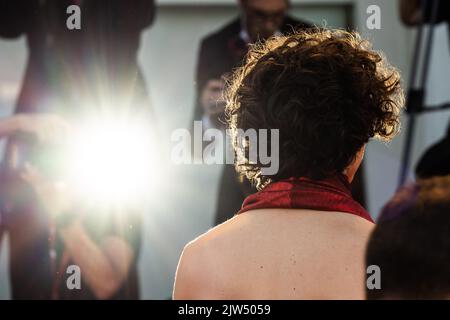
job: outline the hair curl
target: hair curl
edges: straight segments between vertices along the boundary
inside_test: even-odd
[[[275,175],[265,176],[261,174],[262,165],[259,161],[251,163],[246,156],[244,163],[236,163],[237,170],[260,188],[270,182],[293,177],[308,177],[314,179],[321,179],[344,170],[352,161],[359,149],[373,137],[389,140],[396,135],[400,127],[399,116],[404,103],[404,96],[400,84],[400,73],[389,64],[382,54],[372,50],[369,42],[361,38],[358,33],[339,30],[316,29],[272,38],[263,43],[255,44],[250,48],[245,65],[235,71],[226,91],[227,100],[226,115],[229,128],[232,134],[235,153],[242,146],[237,139],[238,129],[246,130],[251,129],[279,129],[279,170]],[[272,149],[268,141],[268,150]],[[244,143],[245,148],[250,147]]]

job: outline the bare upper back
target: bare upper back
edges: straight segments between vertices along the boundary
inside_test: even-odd
[[[191,242],[185,249],[178,269],[175,293],[175,299],[179,293],[181,298],[218,299],[363,299],[365,281],[364,258],[365,247],[373,224],[359,217],[345,213],[290,209],[265,209],[247,212],[224,223]]]

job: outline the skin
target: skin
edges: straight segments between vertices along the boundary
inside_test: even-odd
[[[89,236],[80,220],[76,220],[75,222],[64,228],[59,231],[64,243],[66,249],[70,256],[83,272],[83,277],[98,299],[108,299],[117,291],[125,280],[128,274],[134,254],[132,249],[125,241],[118,237],[112,236],[105,238],[100,246],[95,243]]]
[[[173,299],[339,299],[364,299],[365,272],[364,259],[366,244],[373,228],[373,224],[359,217],[344,213],[294,209],[260,209],[246,212],[233,218],[209,231],[186,245],[181,256],[176,274]],[[351,181],[361,162],[365,146],[358,153],[354,160],[344,172]]]
[[[206,84],[202,92],[200,97],[200,101],[204,111],[204,115],[208,117],[210,122],[214,128],[218,128],[223,129],[224,125],[219,119],[219,115],[224,112],[226,103],[223,95],[223,91],[225,87],[225,82],[221,79],[210,79]],[[204,128],[205,130],[210,128]]]
[[[66,134],[69,128],[69,126],[63,119],[56,115],[50,114],[16,114],[0,120],[0,138],[3,138],[20,133],[33,135],[42,143],[50,143],[55,142],[55,136],[60,136]]]

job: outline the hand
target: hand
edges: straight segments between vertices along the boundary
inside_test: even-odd
[[[71,129],[69,123],[59,116],[54,114],[17,114],[16,116],[18,120],[18,126],[17,131],[25,133],[31,134],[37,138],[40,143],[56,143],[64,141],[67,137]]]
[[[30,185],[41,202],[44,208],[50,215],[54,219],[71,209],[73,205],[73,194],[66,184],[53,182],[46,178],[27,162],[24,169],[20,174],[21,178]]]
[[[223,93],[225,86],[225,81],[218,79],[210,79],[206,84],[201,93],[200,101],[204,111],[208,115],[216,115],[220,114],[224,112],[225,108],[226,101],[223,97]]]

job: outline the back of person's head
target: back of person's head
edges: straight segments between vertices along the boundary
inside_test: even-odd
[[[366,289],[367,299],[446,299],[450,297],[450,176],[421,180],[417,183],[401,189],[387,205],[382,210],[378,223],[369,240],[366,256],[366,266],[376,265],[380,268],[381,282],[381,289]]]
[[[239,129],[279,129],[279,169],[277,174],[270,176],[261,175],[262,163],[247,163],[236,168],[261,188],[269,182],[294,177],[306,177],[314,179],[320,179],[342,172],[354,159],[358,151],[374,136],[388,140],[396,134],[399,128],[399,114],[403,106],[404,99],[398,71],[390,65],[381,53],[372,50],[369,42],[362,39],[357,33],[340,30],[315,30],[298,32],[291,35],[272,38],[265,42],[257,44],[250,49],[246,64],[235,72],[234,77],[229,86],[228,94],[227,115],[230,128],[235,139]],[[271,150],[269,138],[267,150]]]
[[[420,159],[416,167],[415,172],[417,177],[422,178],[430,178],[436,176],[443,176],[450,175],[450,122],[449,122],[447,130],[446,136],[441,139],[427,149]]]

